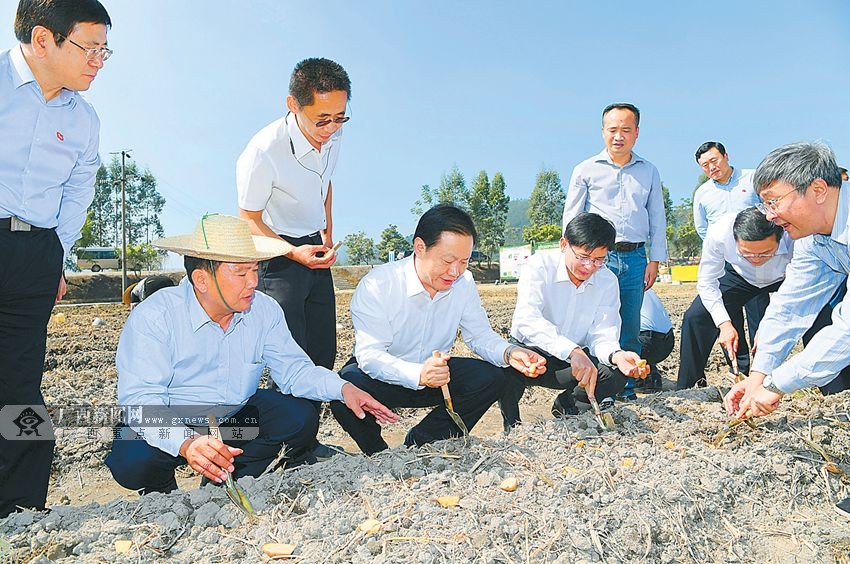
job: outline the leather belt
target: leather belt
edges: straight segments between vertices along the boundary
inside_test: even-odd
[[[15,217],[7,217],[5,218],[0,218],[0,229],[9,230],[14,232],[17,231],[25,232],[30,231],[45,231],[53,228],[44,228],[33,226]]]
[[[635,250],[644,246],[646,244],[643,242],[638,243],[628,242],[616,242],[614,248],[614,250],[618,252],[630,252]]]

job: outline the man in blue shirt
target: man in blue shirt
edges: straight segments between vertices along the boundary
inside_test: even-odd
[[[255,290],[258,284],[258,262],[290,253],[292,246],[281,239],[251,235],[248,221],[226,215],[205,215],[193,234],[162,239],[154,245],[184,255],[187,276],[178,287],[162,289],[134,308],[121,335],[116,358],[118,373],[118,401],[129,417],[117,430],[107,465],[120,485],[145,493],[176,490],[174,469],[185,462],[207,479],[222,483],[228,470],[237,478],[247,475],[259,476],[273,463],[285,444],[287,463],[316,461],[311,454],[318,428],[318,413],[308,400],[339,400],[361,420],[367,412],[381,423],[397,421],[397,416],[369,395],[326,368],[316,366],[294,340],[286,324],[282,310],[272,298]],[[226,421],[222,426],[222,442],[206,432],[208,413]],[[266,370],[279,389],[257,389],[262,376]]]
[[[640,111],[633,104],[619,103],[610,105],[603,110],[603,123],[602,134],[606,149],[575,167],[568,187],[563,215],[563,229],[579,212],[595,212],[613,223],[616,231],[616,244],[609,254],[608,267],[618,278],[620,297],[620,314],[621,320],[620,345],[625,350],[639,353],[640,311],[644,292],[654,285],[660,261],[667,260],[666,221],[660,175],[655,166],[632,151],[639,134]],[[620,397],[625,400],[635,400],[635,378],[628,378],[625,389]]]
[[[810,326],[841,285],[845,285],[850,269],[850,188],[842,185],[841,175],[832,150],[822,143],[798,143],[781,147],[768,154],[756,170],[753,183],[763,201],[759,207],[766,217],[785,230],[795,242],[794,255],[786,271],[785,280],[773,297],[760,328],[758,345],[749,377],[735,385],[724,398],[728,413],[741,419],[766,415],[778,408],[782,396],[808,386],[832,386],[830,392],[850,389],[850,375],[846,368],[850,363],[850,348],[847,336],[850,331],[850,311],[845,298],[832,315],[832,323],[816,333],[803,351],[785,361],[797,341]],[[850,497],[838,503],[836,509],[846,516],[850,515]]]
[[[0,362],[3,372],[0,382],[0,405],[44,410],[40,388],[46,347],[47,323],[55,302],[63,297],[66,287],[62,272],[64,259],[79,234],[94,193],[93,185],[99,164],[99,121],[93,109],[78,93],[87,90],[112,52],[106,46],[110,17],[98,0],[20,0],[13,29],[20,44],[0,54],[0,238]],[[53,440],[8,440],[0,439],[0,518],[20,507],[44,508],[54,448]]]

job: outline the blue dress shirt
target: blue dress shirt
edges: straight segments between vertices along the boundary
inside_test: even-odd
[[[647,243],[649,261],[663,261],[667,260],[666,220],[660,176],[655,166],[633,152],[630,161],[623,167],[616,165],[609,156],[606,149],[598,154],[584,161],[575,167],[568,187],[563,215],[563,227],[579,213],[583,211],[597,213],[615,225],[617,242]]]
[[[279,305],[267,295],[256,292],[250,309],[235,314],[226,331],[210,319],[198,301],[187,277],[176,287],[162,289],[140,304],[130,314],[120,338],[116,358],[118,373],[118,401],[120,406],[160,406],[201,405],[234,406],[224,416],[233,415],[256,392],[263,370],[267,367],[282,393],[313,400],[341,400],[344,382],[336,373],[315,365],[292,338]],[[176,457],[184,440],[186,427],[176,425],[166,437],[146,433],[144,441]]]
[[[93,108],[79,93],[64,89],[53,100],[45,101],[42,91],[25,60],[20,45],[0,54],[0,163],[0,217],[15,216],[36,227],[55,228],[67,256],[72,245],[78,239],[94,194],[94,181],[100,162],[98,152],[100,122]]]
[[[695,228],[701,238],[705,239],[708,227],[725,214],[733,212],[739,212],[746,208],[754,206],[761,201],[758,195],[752,186],[753,170],[735,168],[729,179],[724,185],[710,179],[701,185],[696,191],[693,198],[693,212]]]
[[[818,314],[850,272],[850,253],[847,248],[850,237],[850,184],[845,183],[839,194],[839,202],[832,233],[828,236],[817,234],[801,239],[795,243],[793,258],[787,268],[785,280],[777,292],[773,294],[759,329],[758,346],[751,369],[768,375],[767,383],[771,383],[787,394],[804,387],[825,385],[834,379],[841,370],[850,364],[850,306],[846,298],[833,311],[832,324],[819,331],[802,351],[783,363],[800,337],[811,326]]]

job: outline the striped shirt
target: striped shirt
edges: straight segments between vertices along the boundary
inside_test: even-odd
[[[850,185],[839,191],[839,201],[832,232],[829,236],[817,234],[799,240],[795,245],[793,258],[786,271],[786,278],[778,291],[772,296],[770,304],[760,325],[758,346],[751,370],[770,375],[766,383],[771,382],[782,391],[788,393],[808,386],[822,386],[832,381],[841,370],[850,364],[850,303],[846,308],[843,302],[833,311],[832,324],[818,332],[803,351],[784,362],[796,342],[813,323],[818,314],[850,273],[850,252],[847,247],[850,236]]]

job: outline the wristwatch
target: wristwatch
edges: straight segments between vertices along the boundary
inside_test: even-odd
[[[614,351],[609,355],[608,360],[608,365],[615,367],[616,367],[616,365],[613,359],[613,356],[618,353],[623,351],[621,350],[623,349],[619,349],[615,351]]]
[[[773,379],[771,375],[767,375],[763,381],[762,386],[767,390],[773,393],[775,393],[781,396],[785,396],[785,392],[781,390],[773,383]]]

